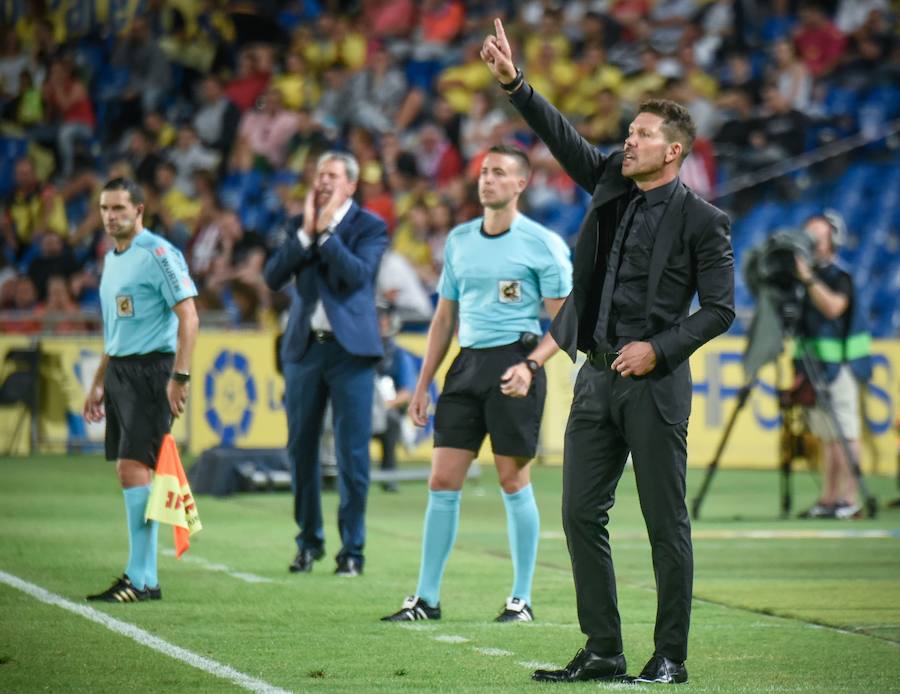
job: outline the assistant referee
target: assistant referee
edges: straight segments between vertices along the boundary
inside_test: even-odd
[[[529,464],[536,452],[546,390],[543,362],[559,349],[550,339],[537,348],[541,300],[553,317],[572,288],[572,268],[567,247],[559,236],[518,212],[518,201],[528,182],[531,168],[526,154],[515,146],[500,145],[490,148],[479,173],[478,192],[485,215],[456,227],[447,238],[445,262],[438,288],[440,299],[429,331],[423,366],[408,410],[414,423],[422,427],[427,421],[428,387],[447,351],[458,322],[461,350],[448,371],[435,414],[434,448],[423,539],[422,557],[416,594],[406,599],[399,611],[384,618],[385,622],[440,618],[439,594],[443,572],[457,532],[461,491],[466,474],[486,435],[490,437],[508,521],[508,534],[514,574],[512,591],[495,622],[532,621],[531,593],[539,533],[539,515],[530,481]]]
[[[197,292],[181,252],[169,242],[143,227],[144,197],[138,185],[127,178],[114,178],[105,184],[100,194],[100,208],[103,225],[116,244],[105,256],[100,291],[104,333],[104,353],[84,405],[84,418],[91,423],[106,419],[105,452],[108,460],[116,460],[118,477],[124,496],[129,537],[129,558],[124,572],[107,590],[88,596],[87,600],[126,603],[162,598],[157,576],[157,521],[145,522],[145,511],[162,438],[169,432],[172,419],[184,413],[188,392],[190,365],[199,323],[194,301]]]

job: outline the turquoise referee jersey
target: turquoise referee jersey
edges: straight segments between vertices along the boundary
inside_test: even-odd
[[[183,300],[197,295],[197,290],[189,274],[187,265],[180,251],[163,238],[143,228],[134,238],[128,249],[122,253],[112,250],[106,253],[100,287],[100,297],[103,320],[105,353],[110,356],[123,356],[156,352],[176,352],[178,319],[171,307]]]
[[[560,236],[522,214],[517,214],[509,230],[497,236],[490,236],[483,232],[481,217],[454,228],[448,237],[445,249],[444,266],[438,285],[440,297],[459,302],[459,342],[462,347],[484,348],[514,343],[523,332],[540,333],[539,315],[543,298],[565,298],[572,290],[572,268],[569,249]]]

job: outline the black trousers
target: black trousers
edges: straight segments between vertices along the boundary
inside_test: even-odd
[[[609,513],[614,504],[616,487],[623,471],[627,455],[631,451],[639,498],[651,545],[658,601],[654,638],[655,652],[679,663],[686,659],[692,592],[693,564],[689,517],[685,501],[686,449],[687,421],[671,426],[659,416],[646,379],[624,378],[610,369],[599,369],[585,363],[578,374],[565,439],[562,512],[575,583],[580,630],[588,636],[587,649],[606,656],[623,652],[614,571],[607,528]]]

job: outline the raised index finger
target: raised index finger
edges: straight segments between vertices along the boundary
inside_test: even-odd
[[[508,41],[501,21],[499,18],[495,18],[494,22],[495,30],[496,35],[501,45],[501,48],[505,50],[509,48]]]

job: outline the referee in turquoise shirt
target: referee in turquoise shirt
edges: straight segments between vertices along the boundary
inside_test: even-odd
[[[457,532],[461,490],[466,474],[486,435],[490,436],[508,522],[508,533],[514,574],[512,590],[496,622],[532,621],[531,592],[539,535],[539,515],[530,481],[529,464],[536,452],[547,382],[541,365],[559,349],[551,339],[539,342],[541,301],[554,317],[572,288],[572,268],[567,247],[559,236],[518,212],[518,201],[527,184],[531,169],[527,155],[515,146],[492,146],[484,160],[478,180],[478,193],[485,215],[456,227],[449,236],[445,247],[445,262],[438,288],[440,299],[429,330],[423,366],[408,411],[414,423],[423,427],[427,420],[428,388],[447,351],[458,324],[461,349],[446,375],[443,391],[436,405],[434,446],[417,594],[407,598],[399,611],[382,619],[391,622],[441,618],[439,598],[442,575]]]
[[[124,496],[129,536],[129,557],[124,573],[106,591],[88,596],[88,600],[123,603],[162,598],[157,577],[157,521],[145,521],[145,512],[153,473],[163,437],[169,432],[172,419],[184,413],[188,392],[190,362],[198,331],[198,318],[193,298],[198,294],[182,254],[166,240],[143,228],[144,197],[138,185],[129,179],[115,178],[106,183],[100,194],[100,208],[103,226],[116,245],[106,254],[100,287],[104,335],[104,353],[84,405],[84,418],[91,423],[106,420],[105,451],[107,459],[117,463],[117,473]]]

